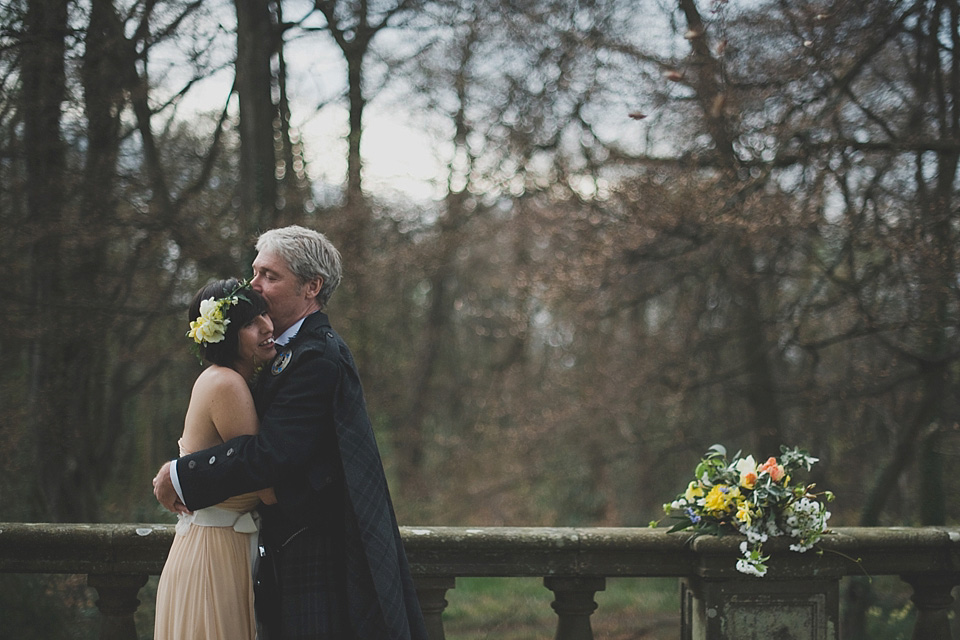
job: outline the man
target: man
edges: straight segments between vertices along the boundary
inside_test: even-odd
[[[266,232],[258,238],[251,286],[266,299],[277,337],[277,357],[262,373],[254,394],[261,422],[259,435],[241,437],[163,465],[154,481],[154,494],[167,510],[183,512],[207,507],[238,494],[273,486],[278,503],[261,507],[262,525],[261,539],[266,552],[258,575],[257,614],[269,640],[302,638],[375,640],[380,638],[421,640],[427,637],[397,525],[353,357],[322,311],[341,280],[340,255],[324,235],[304,227],[292,226]]]

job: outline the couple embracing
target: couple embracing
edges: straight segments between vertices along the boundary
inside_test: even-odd
[[[265,232],[258,238],[250,283],[222,279],[199,290],[189,310],[191,336],[209,365],[196,380],[186,415],[179,458],[162,466],[153,482],[157,501],[178,515],[177,533],[158,586],[155,639],[288,640],[305,638],[329,640],[427,639],[426,632],[396,521],[356,366],[347,346],[331,326],[324,308],[341,280],[340,255],[325,235],[294,225]]]

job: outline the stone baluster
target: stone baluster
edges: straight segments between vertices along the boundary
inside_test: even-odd
[[[913,589],[912,599],[917,609],[916,621],[912,636],[912,640],[927,640],[935,638],[939,640],[952,640],[949,616],[954,599],[951,592],[954,587],[960,583],[960,578],[957,574],[921,575],[902,575],[903,580],[910,584]]]
[[[443,624],[442,615],[448,603],[445,597],[447,591],[455,587],[455,577],[449,576],[439,577],[419,577],[415,579],[416,589],[428,634],[429,640],[445,640],[445,634]]]
[[[99,598],[96,603],[102,617],[100,640],[137,640],[138,636],[135,625],[134,615],[140,603],[137,597],[139,591],[147,581],[148,575],[111,574],[89,574],[86,583],[97,590]]]
[[[558,620],[555,640],[594,640],[589,616],[598,608],[594,598],[595,592],[605,590],[605,578],[572,578],[571,577],[544,577],[544,586],[554,592],[555,600],[550,604],[558,616]]]

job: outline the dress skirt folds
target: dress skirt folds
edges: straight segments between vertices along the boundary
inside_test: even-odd
[[[162,640],[254,640],[256,636],[252,572],[253,552],[257,538],[257,527],[250,512],[259,504],[259,498],[253,493],[231,498],[215,507],[198,510],[191,516],[182,516],[158,585],[154,639]]]

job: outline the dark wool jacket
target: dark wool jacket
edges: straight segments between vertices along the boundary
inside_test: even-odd
[[[346,586],[351,624],[359,639],[426,639],[427,635],[398,528],[373,430],[368,416],[359,375],[348,347],[332,328],[325,313],[317,312],[307,317],[297,335],[279,351],[271,366],[264,369],[255,395],[261,419],[259,435],[238,437],[220,445],[179,459],[177,473],[185,503],[191,511],[216,504],[231,496],[273,486],[277,494],[278,505],[263,510],[263,538],[277,544],[303,527],[344,527],[337,537],[345,540]]]

